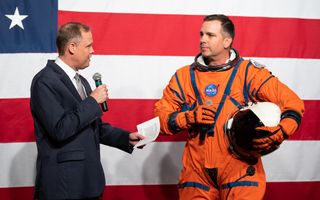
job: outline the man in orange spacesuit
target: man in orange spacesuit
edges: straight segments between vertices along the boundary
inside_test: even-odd
[[[282,83],[265,68],[261,65],[251,60],[245,60],[239,56],[236,50],[232,48],[235,32],[233,23],[226,15],[210,15],[205,17],[200,32],[200,52],[192,64],[178,69],[163,92],[163,96],[155,105],[155,114],[160,117],[162,134],[176,134],[184,130],[189,132],[182,159],[183,167],[179,180],[179,196],[181,200],[196,199],[256,199],[262,199],[264,195],[266,186],[266,178],[260,156],[254,161],[249,161],[236,156],[231,153],[224,129],[227,120],[235,113],[250,102],[273,102],[281,108],[281,120],[278,126],[272,127],[261,126],[256,130],[268,133],[268,137],[253,140],[252,147],[258,152],[266,152],[286,139],[298,129],[304,110],[304,103],[295,93]]]

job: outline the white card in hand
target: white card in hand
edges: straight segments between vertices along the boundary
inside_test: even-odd
[[[137,127],[138,133],[146,137],[145,138],[145,139],[139,141],[134,147],[135,148],[145,145],[154,141],[158,137],[160,130],[160,122],[159,117],[156,117],[147,121],[137,125]]]

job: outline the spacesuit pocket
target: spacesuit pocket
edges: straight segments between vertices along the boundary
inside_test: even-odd
[[[83,150],[74,150],[70,151],[62,152],[58,153],[57,158],[57,162],[60,163],[71,161],[80,161],[85,159],[85,154]]]

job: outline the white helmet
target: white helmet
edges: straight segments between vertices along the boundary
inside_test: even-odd
[[[281,116],[281,111],[279,107],[275,104],[270,102],[258,102],[256,103],[252,103],[236,112],[231,119],[228,120],[226,124],[226,132],[229,145],[229,150],[240,159],[252,164],[256,163],[259,156],[265,155],[273,151],[279,147],[274,145],[269,151],[261,153],[255,150],[252,145],[252,140],[255,139],[267,137],[270,136],[260,133],[258,133],[255,129],[260,126],[267,126],[271,127],[276,126],[279,124]]]

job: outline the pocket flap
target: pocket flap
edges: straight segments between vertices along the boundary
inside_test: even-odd
[[[58,163],[70,161],[80,161],[85,159],[85,155],[83,150],[76,150],[72,151],[62,152],[58,153],[57,157],[57,161]]]

